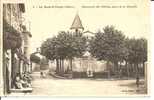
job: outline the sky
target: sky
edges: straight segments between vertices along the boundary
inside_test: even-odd
[[[122,31],[125,35],[129,37],[133,37],[137,38],[142,37],[148,38],[148,37],[150,33],[149,29],[150,25],[149,10],[149,3],[146,2],[149,0],[106,0],[102,1],[98,0],[95,0],[95,2],[91,0],[64,0],[56,0],[58,1],[52,0],[27,0],[25,4],[26,4],[26,11],[24,15],[26,20],[25,21],[32,35],[31,42],[31,51],[29,52],[33,52],[37,49],[36,48],[40,47],[42,42],[51,37],[55,35],[60,31],[70,31],[70,28],[76,14],[78,14],[82,22],[85,31],[89,30],[90,31],[95,33],[96,32],[103,29],[105,26],[109,25],[113,25],[117,29]],[[57,6],[62,7],[64,8],[57,8]],[[91,1],[93,2],[88,2]]]

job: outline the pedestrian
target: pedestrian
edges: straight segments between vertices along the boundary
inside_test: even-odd
[[[45,78],[46,77],[45,72],[40,71],[42,72],[40,72],[40,77],[43,78]]]
[[[43,72],[41,70],[40,74],[40,78],[43,78]]]

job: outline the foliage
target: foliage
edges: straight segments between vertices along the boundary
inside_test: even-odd
[[[128,54],[127,61],[131,63],[136,63],[134,64],[141,63],[147,61],[147,40],[143,38],[138,39],[132,38],[130,40],[129,38],[126,42],[126,45],[128,49]]]
[[[143,68],[144,66],[144,64],[147,60],[147,40],[144,38],[137,38],[139,39],[131,38],[125,38],[124,34],[120,31],[116,29],[112,26],[106,26],[103,30],[103,32],[99,31],[100,32],[96,33],[94,38],[90,41],[90,51],[93,57],[97,58],[99,60],[104,60],[108,62],[110,61],[111,62],[114,64],[114,67],[110,67],[109,67],[107,62],[108,69],[109,70],[112,72],[112,69],[113,68],[113,73],[115,72],[115,75],[117,71],[120,77],[121,73],[120,75],[121,72],[120,71],[122,67],[121,68],[120,62],[125,62],[125,67],[127,70],[127,75],[129,76],[130,74],[129,69],[132,68],[133,68],[134,71],[138,73],[139,71],[139,65],[143,64]],[[130,66],[132,67],[129,67]]]
[[[56,59],[67,59],[75,57],[79,57],[82,56],[84,51],[85,51],[86,39],[81,36],[83,35],[77,35],[79,36],[72,34],[74,33],[66,32],[63,31],[61,32],[56,36],[52,38],[47,39],[42,45],[41,48],[41,54],[45,56],[49,59],[51,60]]]
[[[58,58],[57,51],[56,52],[57,47],[56,49],[57,43],[57,38],[55,37],[51,38],[49,38],[44,42],[42,43],[41,48],[41,54],[45,56],[47,58],[51,60],[53,60],[57,58]]]
[[[63,69],[63,60],[65,59],[69,59],[70,61],[70,65],[72,68],[72,61],[74,57],[82,57],[83,53],[87,50],[87,47],[93,57],[97,58],[99,60],[103,60],[107,61],[107,67],[111,61],[114,65],[114,67],[109,67],[108,66],[109,73],[110,75],[110,70],[112,73],[112,68],[115,73],[118,71],[120,76],[120,69],[121,67],[119,63],[126,62],[125,64],[127,71],[129,77],[129,68],[128,68],[130,64],[133,64],[138,67],[139,66],[134,64],[145,63],[143,62],[147,61],[147,40],[143,38],[136,39],[134,38],[125,38],[125,35],[119,30],[115,29],[115,27],[111,26],[107,26],[101,31],[97,32],[93,38],[87,41],[87,39],[81,35],[83,34],[81,33],[77,33],[63,32],[65,31],[59,32],[59,34],[58,35],[51,38],[49,38],[44,42],[42,43],[41,50],[41,54],[48,58],[48,59],[52,60],[56,59],[57,64],[57,68],[59,68],[55,70]]]
[[[107,26],[103,29],[104,31],[105,32],[100,32],[100,31],[97,33],[96,34],[92,41],[91,39],[90,46],[90,50],[91,54],[99,60],[104,60],[113,62],[122,61],[124,57],[126,48],[125,49],[125,45],[124,43],[125,37],[122,33],[122,32],[116,29],[112,26]]]

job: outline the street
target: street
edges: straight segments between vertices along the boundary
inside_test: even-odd
[[[135,80],[115,80],[91,79],[56,79],[49,76],[46,78],[40,78],[40,74],[39,72],[35,72],[32,74],[34,79],[32,82],[33,87],[33,91],[32,93],[28,93],[28,95],[43,96],[110,96],[112,95],[117,96],[121,95],[123,96],[141,94],[143,95],[144,90],[139,93],[136,92],[137,89],[135,84]]]
[[[52,76],[48,76],[45,78],[40,78],[40,74],[39,72],[35,72],[31,75],[33,76],[33,80],[32,83],[33,89],[32,93],[11,93],[10,96],[48,96],[112,96],[130,96],[141,95],[145,94],[145,90],[143,86],[142,84],[138,90],[135,83],[137,81],[135,80],[116,80],[98,79],[61,79],[53,78]],[[142,81],[143,83],[143,80]]]

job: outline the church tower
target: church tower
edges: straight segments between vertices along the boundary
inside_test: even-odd
[[[77,13],[70,28],[71,30],[75,30],[76,34],[77,33],[84,30],[84,28],[80,19],[79,15]]]

